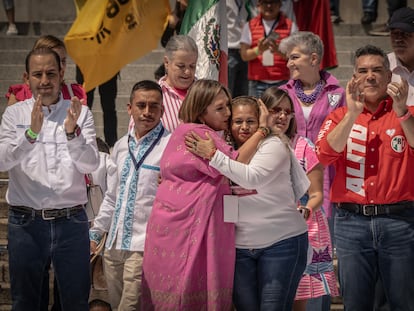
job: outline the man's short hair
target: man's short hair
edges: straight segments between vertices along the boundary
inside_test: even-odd
[[[61,71],[61,64],[59,55],[53,50],[49,48],[43,47],[39,48],[36,48],[30,51],[26,57],[25,64],[26,72],[29,73],[30,67],[29,69],[30,61],[31,57],[37,55],[53,55],[56,60],[58,67],[59,71]]]
[[[356,61],[359,57],[367,55],[377,55],[382,57],[383,59],[383,64],[386,70],[390,70],[390,64],[387,55],[381,48],[371,45],[365,45],[365,46],[358,48],[355,52],[353,62],[354,60],[354,65],[356,65]]]
[[[131,91],[130,98],[130,102],[134,101],[133,100],[135,91],[140,90],[153,90],[158,91],[161,95],[161,99],[163,96],[162,90],[159,84],[153,81],[149,80],[143,80],[138,82],[133,86],[133,87]]]

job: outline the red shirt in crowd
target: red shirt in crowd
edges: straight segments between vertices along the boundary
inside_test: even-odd
[[[320,162],[325,165],[333,164],[336,173],[331,190],[331,202],[366,204],[387,204],[405,201],[414,201],[414,188],[413,184],[414,164],[414,149],[409,146],[399,121],[395,113],[392,109],[392,99],[388,97],[380,103],[376,112],[372,113],[366,109],[357,118],[349,136],[345,149],[339,153],[332,149],[328,143],[327,136],[343,118],[347,111],[347,107],[339,108],[328,115],[320,130],[316,144],[316,149]],[[414,114],[414,107],[409,107],[410,111]]]

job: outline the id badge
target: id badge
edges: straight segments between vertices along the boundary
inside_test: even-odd
[[[238,196],[234,195],[224,195],[223,199],[224,211],[224,222],[233,223],[237,223],[238,221]]]
[[[262,65],[265,66],[273,66],[274,64],[274,56],[272,52],[271,52],[269,48],[268,50],[264,51],[262,55]]]

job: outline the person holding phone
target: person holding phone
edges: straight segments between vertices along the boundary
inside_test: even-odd
[[[289,78],[289,71],[286,66],[286,61],[282,55],[278,53],[278,46],[281,40],[289,36],[298,30],[295,23],[281,12],[281,0],[258,0],[258,6],[259,14],[244,25],[240,42],[240,51],[242,59],[248,62],[248,73],[249,87],[248,94],[251,96],[260,97],[263,92],[270,86],[278,86],[284,84]]]

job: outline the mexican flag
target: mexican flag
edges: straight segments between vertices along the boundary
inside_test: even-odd
[[[185,34],[191,36],[195,41],[198,47],[199,54],[196,71],[196,77],[199,79],[208,79],[217,80],[227,86],[227,54],[228,54],[227,39],[226,1],[220,0],[189,0],[188,6],[180,30],[181,34]]]

